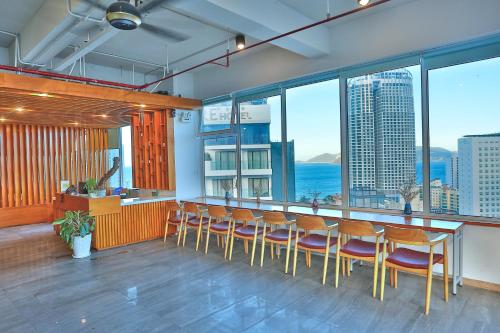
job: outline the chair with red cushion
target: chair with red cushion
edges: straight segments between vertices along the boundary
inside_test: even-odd
[[[276,245],[278,256],[279,256],[281,244],[286,246],[286,254],[285,273],[288,272],[290,249],[292,241],[295,240],[296,235],[292,231],[295,221],[289,221],[282,212],[272,212],[263,212],[263,231],[261,253],[261,261],[260,266],[263,267],[266,242],[270,243],[271,254],[271,258],[274,259],[274,245]],[[266,234],[267,225],[270,225],[270,232]]]
[[[183,206],[184,219],[181,223],[181,228],[184,232],[183,239],[183,247],[185,244],[186,236],[188,228],[197,230],[196,252],[198,251],[200,239],[202,239],[202,235],[203,227],[208,224],[208,218],[202,215],[206,212],[206,207],[201,207],[194,203],[189,202],[185,202]]]
[[[381,301],[384,297],[385,275],[386,267],[394,269],[394,286],[397,287],[397,271],[400,270],[426,276],[427,276],[425,306],[425,314],[429,314],[431,294],[433,265],[438,264],[443,264],[444,298],[447,303],[448,299],[448,271],[447,234],[429,234],[422,230],[418,229],[399,228],[386,226],[384,234],[382,267],[381,286]],[[429,247],[429,252],[419,251],[407,248],[398,247],[398,244]],[[434,253],[435,248],[438,244],[443,244],[443,254]],[[392,243],[394,247],[386,258],[388,242]]]
[[[181,234],[181,229],[179,228],[183,219],[184,215],[184,213],[182,209],[177,202],[173,201],[174,202],[168,202],[166,203],[167,215],[165,226],[164,237],[164,242],[166,242],[166,238],[168,231],[169,225],[171,224],[176,226],[178,235],[177,245],[179,246],[180,242]]]
[[[224,257],[225,259],[227,256],[227,250],[229,242],[232,222],[232,218],[230,213],[226,209],[224,206],[208,206],[208,215],[209,217],[207,229],[207,235],[205,247],[205,254],[208,254],[208,249],[210,234],[213,233],[217,235],[217,243],[219,247],[219,238],[222,236],[222,247],[225,248]]]
[[[298,250],[301,249],[306,251],[306,262],[309,261],[308,267],[310,267],[311,258],[310,253],[315,252],[324,254],[323,276],[322,283],[325,284],[329,258],[330,248],[336,245],[338,238],[331,235],[332,231],[337,228],[338,224],[331,225],[327,225],[324,219],[318,216],[309,216],[297,215],[296,224],[296,240],[294,251],[293,276],[295,277]],[[312,233],[309,231],[326,231],[327,235]],[[304,235],[300,237],[300,230],[304,230]]]
[[[259,222],[263,219],[260,217],[255,217],[251,210],[247,209],[232,209],[232,220],[233,220],[231,236],[231,243],[230,247],[229,260],[231,260],[232,256],[234,241],[235,238],[243,239],[244,241],[245,254],[248,254],[248,241],[251,240],[253,241],[252,245],[251,266],[253,266],[254,259],[255,255],[256,243],[259,235],[263,235],[263,227],[259,227]],[[237,226],[236,221],[243,223],[241,225]],[[250,222],[254,222],[254,225],[250,224]]]
[[[347,265],[348,276],[350,276],[350,263],[352,259],[374,263],[373,286],[373,297],[376,297],[378,274],[379,255],[382,243],[379,241],[383,234],[383,229],[375,230],[374,226],[369,222],[359,221],[341,220],[339,224],[339,229],[337,242],[336,257],[335,287],[338,288],[339,274],[339,268],[341,261],[343,275],[345,275],[345,270]],[[374,237],[376,242],[362,240],[361,237]],[[352,237],[359,237],[358,239]],[[340,240],[344,238],[343,242]]]

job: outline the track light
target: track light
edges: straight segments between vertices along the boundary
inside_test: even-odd
[[[241,50],[245,48],[245,36],[240,34],[241,35],[237,35],[235,39],[236,43],[236,45],[237,49]]]
[[[362,6],[366,6],[369,2],[371,0],[358,0],[358,4]]]

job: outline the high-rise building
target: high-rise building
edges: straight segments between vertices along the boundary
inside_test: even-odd
[[[500,217],[500,133],[495,134],[477,135],[468,135],[463,137],[458,140],[458,160],[459,166],[458,170],[459,192],[459,211],[461,215],[470,215],[494,217]]]
[[[404,182],[415,182],[416,174],[415,133],[415,119],[413,93],[412,76],[410,72],[404,69],[399,69],[353,78],[348,83],[349,123],[349,172],[351,192],[350,199],[352,204],[356,205],[356,201],[373,203],[370,207],[377,208],[384,206],[383,202],[400,200],[397,191]],[[365,193],[374,193],[376,198],[368,200]],[[380,199],[381,193],[385,199]]]
[[[460,188],[459,187],[458,174],[458,157],[454,152],[450,158],[446,160],[446,184],[450,187],[456,189]]]

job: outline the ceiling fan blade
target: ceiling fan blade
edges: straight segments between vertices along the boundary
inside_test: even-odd
[[[81,0],[85,3],[93,7],[98,8],[104,11],[106,11],[107,10],[107,6],[104,5],[99,2],[99,0]]]
[[[182,41],[187,40],[189,37],[186,35],[167,28],[162,28],[148,24],[143,22],[139,27],[148,32],[159,37],[165,37],[179,42]]]

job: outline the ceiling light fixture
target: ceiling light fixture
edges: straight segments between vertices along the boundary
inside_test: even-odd
[[[237,49],[240,50],[244,49],[245,47],[245,36],[241,34],[240,34],[235,37],[236,45]]]
[[[141,104],[139,105],[141,108],[145,108],[147,106],[145,104]]]
[[[109,116],[106,114],[101,114],[100,116],[103,118],[107,118]]]
[[[14,109],[18,112],[21,112],[25,110],[21,107],[18,107]]]
[[[54,96],[47,94],[49,93],[33,93],[30,95],[41,97],[52,97]]]
[[[358,4],[362,6],[366,6],[370,1],[371,0],[358,0]]]
[[[133,30],[140,26],[142,22],[141,15],[135,6],[128,2],[124,1],[118,1],[113,3],[107,8],[106,13],[106,18],[111,25],[116,28],[122,30]]]
[[[4,118],[0,118],[0,122],[3,122],[7,120]]]

